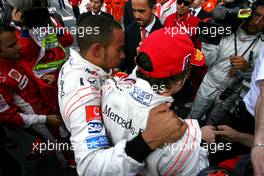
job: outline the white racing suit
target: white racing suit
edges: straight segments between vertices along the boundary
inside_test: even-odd
[[[208,115],[209,118],[216,118],[217,115],[219,119],[225,117],[225,113],[235,104],[235,100],[240,97],[241,85],[237,85],[233,92],[225,101],[221,101],[221,106],[217,106],[219,101],[219,97],[224,90],[234,81],[234,78],[229,77],[229,71],[231,67],[230,60],[229,61],[230,56],[235,55],[234,33],[229,36],[222,39],[219,45],[214,45],[203,43],[202,51],[205,55],[206,59],[206,63],[208,67],[208,71],[203,80],[198,90],[197,94],[193,103],[189,118],[198,119],[200,120],[208,111],[212,107],[211,114]],[[242,57],[242,55],[250,45],[257,35],[248,35],[239,27],[237,31],[237,55]],[[252,58],[252,65],[250,69],[244,71],[240,70],[240,74],[245,77],[246,76],[250,79],[254,67],[254,63],[259,53],[261,46],[263,46],[263,41],[259,38],[253,45],[245,54],[243,58],[249,61],[250,51],[254,52],[253,53]],[[212,124],[217,119],[211,119]],[[213,108],[216,107],[216,109]]]
[[[110,176],[119,176],[135,175],[141,171],[144,166],[143,163],[138,162],[126,154],[125,149],[129,142],[122,140],[113,147],[110,147],[105,131],[100,112],[101,96],[100,89],[105,79],[107,79],[109,75],[104,70],[81,57],[77,51],[71,49],[71,55],[68,61],[63,66],[60,71],[58,82],[59,94],[58,94],[60,110],[67,129],[71,132],[71,138],[70,138],[74,152],[77,165],[77,169],[78,175],[93,176],[97,175]]]
[[[250,89],[246,95],[245,96],[243,100],[246,106],[247,111],[253,116],[255,117],[256,116],[255,111],[257,104],[258,97],[261,96],[261,91],[260,82],[264,80],[264,47],[263,47],[256,62],[256,64],[254,70],[252,74],[252,80],[250,83]]]
[[[107,80],[102,90],[102,111],[103,119],[107,133],[111,140],[115,144],[125,139],[129,140],[136,136],[139,133],[144,131],[147,123],[149,111],[154,107],[165,102],[172,102],[173,98],[159,95],[154,93],[148,82],[139,78],[135,80],[130,77],[126,79],[113,78]],[[175,143],[171,144],[167,144],[151,153],[145,160],[146,165],[142,171],[142,175],[154,176],[163,175],[171,175],[196,176],[203,168],[208,167],[207,152],[204,148],[200,147],[201,137],[201,133],[199,125],[197,121],[192,119],[188,119],[184,121],[187,123],[188,127],[183,137]]]

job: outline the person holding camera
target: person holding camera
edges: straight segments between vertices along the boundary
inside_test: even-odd
[[[239,99],[241,100],[240,96],[241,90],[245,88],[244,82],[250,80],[251,75],[254,68],[256,58],[258,57],[260,49],[264,44],[261,36],[264,29],[264,26],[262,21],[263,1],[258,0],[255,5],[250,18],[249,18],[238,27],[236,31],[229,36],[223,37],[218,45],[203,43],[202,49],[206,57],[206,63],[208,67],[208,71],[205,76],[195,98],[189,117],[192,118],[201,120],[205,114],[207,117],[206,124],[218,125],[224,121],[227,117],[230,109],[236,106],[235,102]]]

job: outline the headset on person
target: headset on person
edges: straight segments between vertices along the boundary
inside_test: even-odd
[[[217,30],[218,32],[216,34],[199,32],[197,35],[198,39],[202,42],[217,45],[219,44],[223,36],[227,36],[230,35],[235,32],[240,25],[247,20],[249,20],[251,16],[254,12],[256,8],[256,0],[233,0],[225,3],[221,5],[218,5],[213,11],[213,17],[210,22],[200,22],[197,26],[201,29],[210,29],[214,28],[218,29],[222,28],[225,30]],[[219,31],[222,31],[221,34]]]

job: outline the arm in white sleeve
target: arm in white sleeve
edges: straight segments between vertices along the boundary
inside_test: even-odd
[[[204,53],[206,60],[206,65],[209,67],[213,65],[216,61],[218,57],[220,43],[219,45],[215,45],[206,43],[202,43],[202,52]]]
[[[31,125],[40,124],[45,124],[46,122],[46,115],[30,114],[19,113],[23,120],[25,124],[23,127],[26,128],[30,127]]]
[[[64,120],[71,134],[71,142],[74,148],[75,158],[77,165],[77,170],[78,174],[87,176],[89,175],[97,176],[119,175],[121,176],[126,175],[135,175],[139,173],[144,166],[143,161],[152,151],[149,148],[140,135],[128,142],[124,141],[117,143],[114,147],[110,147],[110,144],[106,135],[105,129],[100,112],[100,94],[93,89],[87,90],[82,92],[79,91],[76,96],[71,99],[65,106],[64,112],[65,112]]]

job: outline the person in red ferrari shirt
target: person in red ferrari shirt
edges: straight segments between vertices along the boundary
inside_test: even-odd
[[[34,76],[33,76],[23,67],[19,61],[22,59],[20,55],[20,50],[22,47],[18,44],[18,40],[15,34],[15,29],[1,24],[0,27],[0,124],[6,126],[17,128],[29,128],[35,136],[39,138],[43,141],[58,145],[57,139],[59,138],[52,132],[63,124],[62,120],[57,111],[53,111],[49,106],[47,102],[43,96]],[[70,159],[60,150],[55,150],[55,155],[62,167],[68,167],[72,163],[69,163]],[[36,149],[34,147],[32,151],[33,153]]]
[[[19,60],[20,64],[26,69],[28,73],[32,75],[37,81],[38,86],[39,86],[44,97],[43,97],[46,101],[50,108],[59,113],[58,109],[57,94],[57,80],[58,72],[62,64],[66,61],[67,57],[66,52],[64,48],[70,46],[73,42],[73,38],[69,31],[65,30],[67,28],[62,28],[62,25],[54,18],[50,17],[50,29],[56,29],[56,30],[49,32],[46,31],[47,27],[42,27],[31,29],[30,30],[27,26],[23,26],[19,29],[15,31],[18,38],[18,42],[22,47],[20,51],[20,55],[22,59]],[[12,20],[17,21],[21,21],[22,12],[15,8],[12,12]],[[56,43],[49,43],[44,41],[53,41]]]
[[[189,8],[190,8],[193,1],[194,0],[177,0],[177,7],[176,5],[177,10],[176,13],[174,13],[168,16],[165,21],[164,25],[166,29],[170,28],[170,31],[175,33],[179,32],[180,33],[184,33],[188,34],[191,38],[194,44],[195,48],[201,49],[201,42],[197,39],[195,35],[196,33],[196,29],[198,26],[199,21],[200,23],[200,19],[196,17],[191,14]]]
[[[176,5],[177,10],[176,13],[169,15],[165,21],[164,25],[172,34],[177,32],[184,33],[188,34],[191,38],[194,45],[196,49],[201,49],[201,43],[197,37],[196,36],[197,32],[199,32],[198,24],[201,20],[197,17],[191,14],[190,7],[192,6],[193,0],[177,0],[177,7]],[[193,90],[192,88],[191,98],[194,99],[194,98],[206,72],[207,72],[207,67],[206,65],[202,67],[197,67],[193,66],[191,71],[190,80],[192,84]],[[184,106],[187,108],[191,108],[188,106],[191,106],[191,102],[189,102]],[[185,88],[184,86],[183,91]]]
[[[74,15],[76,19],[76,21],[77,21],[80,14],[79,7],[80,3],[81,5],[82,0],[68,0],[72,7]]]
[[[61,118],[49,109],[42,100],[39,88],[38,88],[36,83],[27,72],[19,63],[19,51],[22,47],[18,45],[18,41],[13,28],[4,25],[0,25],[0,123],[6,125],[14,127],[22,127],[26,128],[31,127],[35,125],[47,124],[53,126],[58,126],[62,124]]]

